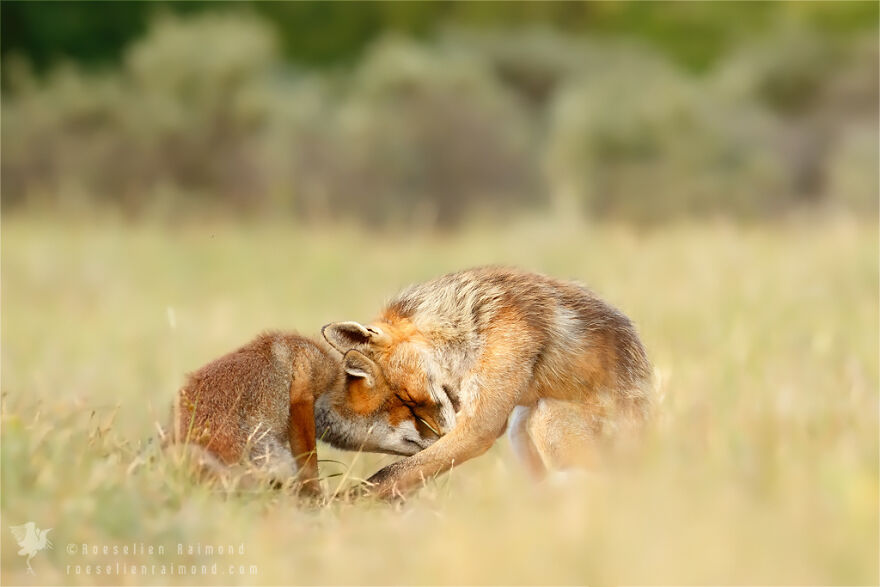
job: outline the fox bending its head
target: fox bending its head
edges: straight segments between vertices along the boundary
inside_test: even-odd
[[[385,331],[371,326],[363,326],[355,322],[344,322],[325,327],[323,332],[329,343],[345,354],[342,361],[345,378],[344,392],[324,395],[316,402],[316,428],[318,437],[336,447],[409,456],[426,448],[455,426],[455,412],[452,402],[444,392],[435,393],[426,372],[430,357],[425,356],[418,345],[413,346],[398,338],[395,342]],[[377,356],[384,366],[380,368]]]
[[[319,398],[316,408],[318,436],[351,448],[369,438],[363,448],[409,456],[381,470],[370,479],[380,496],[403,494],[422,481],[483,453],[507,427],[514,449],[537,477],[550,468],[562,468],[590,461],[591,444],[623,423],[640,423],[650,409],[652,369],[632,322],[624,315],[579,284],[508,268],[484,267],[447,275],[406,289],[389,303],[373,323],[337,322],[321,329],[326,340],[344,355],[345,394]]]

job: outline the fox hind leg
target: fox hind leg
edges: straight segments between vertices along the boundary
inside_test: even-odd
[[[289,447],[274,437],[268,437],[255,444],[251,450],[250,461],[254,469],[254,476],[275,486],[284,485],[296,476],[297,466]]]
[[[528,428],[529,422],[533,414],[534,406],[516,406],[511,414],[508,425],[508,437],[514,452],[525,467],[530,476],[537,481],[543,479],[548,471],[543,459],[531,437]]]
[[[536,453],[547,469],[558,471],[570,469],[592,469],[597,465],[598,434],[601,427],[601,418],[595,407],[578,402],[546,398],[541,398],[533,407],[529,408],[527,418],[522,425]]]

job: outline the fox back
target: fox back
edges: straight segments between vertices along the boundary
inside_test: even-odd
[[[404,332],[418,332],[432,347],[432,359],[444,371],[456,374],[466,371],[484,349],[485,333],[509,328],[496,351],[501,354],[525,349],[533,375],[533,391],[538,397],[581,398],[588,391],[622,392],[635,399],[646,394],[645,384],[650,382],[652,370],[643,346],[632,323],[625,315],[580,284],[507,268],[486,267],[452,274],[409,288],[387,305],[376,326],[388,325],[393,348],[416,338]],[[450,390],[459,388],[456,381],[446,381]],[[385,361],[393,368],[394,361]]]

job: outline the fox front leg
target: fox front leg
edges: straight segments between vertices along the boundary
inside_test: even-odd
[[[310,397],[290,404],[288,431],[290,449],[297,466],[297,476],[302,491],[312,495],[320,495],[322,491],[319,478],[317,459],[313,401]]]
[[[383,468],[369,479],[374,494],[381,498],[394,498],[402,496],[427,480],[486,452],[504,430],[509,416],[529,381],[529,371],[522,369],[503,369],[494,374],[485,372],[481,375],[468,377],[462,388],[471,387],[473,392],[465,397],[473,397],[472,405],[461,413],[454,428],[450,432],[422,451]]]
[[[491,447],[497,435],[472,435],[461,427],[457,428],[422,451],[383,468],[368,479],[368,484],[371,488],[370,493],[382,499],[400,498],[429,479],[447,471],[453,467],[482,454]]]

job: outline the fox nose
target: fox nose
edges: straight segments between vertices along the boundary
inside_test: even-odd
[[[403,438],[402,441],[404,447],[404,451],[402,454],[410,455],[427,448],[433,443],[435,439],[424,438],[418,435],[408,436]]]

